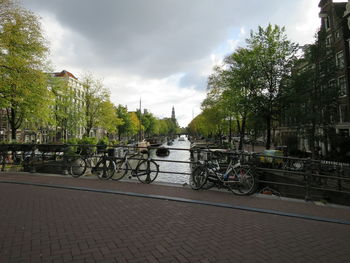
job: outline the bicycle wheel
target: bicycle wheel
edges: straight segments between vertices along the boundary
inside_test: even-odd
[[[114,174],[116,170],[116,165],[114,161],[110,159],[101,159],[96,165],[96,166],[92,168],[92,173],[96,175],[99,179],[103,180],[107,180],[111,178]]]
[[[144,160],[140,162],[136,168],[135,174],[132,176],[136,176],[139,181],[146,184],[152,183],[156,178],[159,172],[159,166],[155,161],[151,160]]]
[[[197,166],[193,171],[190,176],[189,183],[191,188],[195,190],[199,190],[200,189],[206,184],[208,177],[208,173],[206,168],[204,167],[206,166]]]
[[[112,180],[116,180],[117,181],[122,179],[128,172],[128,167],[127,162],[125,162],[121,160],[120,160],[116,162],[116,169],[113,176],[111,178]]]
[[[256,191],[257,185],[257,181],[255,177],[250,170],[249,167],[242,166],[237,168],[230,172],[229,177],[228,175],[228,180],[225,184],[231,192],[232,192],[237,195],[248,195],[252,194]]]
[[[71,162],[70,170],[69,171],[72,177],[77,178],[81,176],[85,173],[87,166],[85,159],[84,159],[80,157],[76,157],[78,158],[74,158]]]

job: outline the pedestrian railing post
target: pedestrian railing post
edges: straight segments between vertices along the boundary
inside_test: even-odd
[[[305,189],[305,200],[308,201],[312,200],[311,193],[312,176],[312,162],[310,158],[308,158],[305,164],[305,184],[306,182]]]
[[[34,144],[32,150],[31,154],[31,158],[30,171],[31,173],[35,173],[36,171],[35,163],[36,155],[35,153],[36,147]]]
[[[343,166],[341,166],[337,168],[336,176],[338,177],[337,182],[338,190],[341,191],[342,189],[342,181],[341,177],[342,179],[344,175],[344,171]]]
[[[69,146],[67,146],[64,148],[63,155],[62,170],[62,174],[64,175],[68,175],[68,156],[67,156],[69,152]]]
[[[147,165],[146,172],[147,176],[145,181],[148,183],[152,182],[151,181],[150,174],[151,173],[150,168],[151,170],[150,163],[150,149],[151,151],[150,147],[147,147]]]
[[[5,171],[5,167],[7,155],[7,153],[8,152],[4,151],[1,153],[2,157],[2,162],[1,167],[2,165],[1,170],[1,171]]]

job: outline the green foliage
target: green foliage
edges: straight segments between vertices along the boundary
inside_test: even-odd
[[[16,130],[20,128],[25,121],[37,124],[47,123],[49,119],[50,106],[52,99],[48,90],[46,76],[43,72],[45,69],[48,50],[46,42],[43,36],[38,17],[29,11],[22,8],[11,6],[11,1],[5,1],[7,8],[2,7],[1,11],[0,30],[0,106],[6,109],[8,118],[12,131],[12,139],[16,140]]]
[[[97,151],[101,152],[107,149],[107,147],[109,144],[109,140],[106,136],[98,140],[97,145]]]
[[[79,147],[78,148],[78,152],[79,152],[83,155],[87,155],[94,154],[96,151],[96,147],[93,146],[97,144],[97,138],[92,137],[88,137],[84,136],[82,139],[78,140]]]
[[[132,124],[130,114],[129,116],[127,108],[121,105],[118,105],[117,109],[116,107],[116,114],[119,120],[120,119],[121,121],[117,128],[119,138],[119,142],[121,140],[121,136],[128,134],[131,130],[131,128]]]
[[[100,126],[101,127],[105,129],[108,133],[113,133],[117,131],[117,127],[123,123],[122,119],[118,117],[116,110],[116,108],[112,102],[108,100],[106,100],[102,102],[101,107],[101,114],[99,122]]]
[[[105,103],[109,101],[110,93],[107,89],[103,87],[102,82],[91,75],[85,75],[82,80],[82,84],[84,89],[85,121],[85,136],[90,136],[90,132],[93,127],[99,127],[103,123],[102,125],[106,125],[109,129],[113,129],[111,124],[104,118],[103,113],[103,109],[108,111],[109,117],[111,113],[111,107],[110,103]],[[113,113],[113,117],[112,124],[115,122],[115,117]]]
[[[266,129],[267,137],[266,148],[270,148],[271,140],[271,131],[273,121],[278,120],[281,110],[281,97],[286,87],[296,60],[296,54],[299,46],[288,40],[284,27],[274,26],[269,25],[265,28],[259,27],[257,32],[251,32],[251,36],[247,41],[249,49],[254,50],[257,59],[256,62],[259,81],[259,89],[257,93],[258,96],[256,102],[258,102],[257,107],[262,114],[266,122]]]
[[[241,149],[244,136],[247,128],[253,129],[252,133],[257,135],[262,127],[266,127],[267,139],[267,148],[270,148],[272,123],[277,120],[281,110],[281,95],[288,82],[295,59],[297,49],[297,45],[287,40],[284,28],[269,25],[266,29],[259,27],[257,32],[251,32],[251,36],[247,41],[247,48],[239,48],[234,52],[226,57],[222,66],[214,68],[214,73],[209,77],[207,98],[203,101],[202,106],[203,112],[192,121],[189,126],[189,130],[195,134],[208,135],[215,133],[220,135],[228,126],[227,118],[231,118],[235,121],[237,132],[241,135],[240,147]],[[267,125],[256,125],[263,121]]]

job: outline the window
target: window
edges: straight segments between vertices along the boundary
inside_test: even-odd
[[[337,53],[336,56],[336,66],[341,69],[344,68],[344,58],[343,51],[341,51]]]
[[[346,138],[349,138],[349,129],[339,129],[338,132],[339,135]]]
[[[328,30],[330,29],[330,19],[327,15],[327,17],[324,17],[324,19],[325,29]]]
[[[331,35],[328,35],[326,38],[326,46],[329,46],[327,47],[331,46]]]
[[[339,93],[339,94],[341,97],[346,96],[346,80],[344,76],[343,76],[339,78],[338,77]]]
[[[340,30],[337,30],[335,33],[335,39],[338,39],[336,40],[340,39]]]
[[[333,79],[329,81],[329,88],[333,88],[336,87],[336,81],[337,80]]]

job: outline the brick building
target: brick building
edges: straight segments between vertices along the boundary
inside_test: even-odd
[[[311,152],[311,138],[315,139],[315,150],[317,154],[327,155],[331,152],[337,151],[336,141],[335,137],[342,137],[343,142],[349,137],[350,129],[350,28],[350,2],[338,2],[336,3],[331,0],[321,0],[318,5],[320,9],[319,16],[321,20],[320,30],[318,36],[318,40],[325,44],[326,48],[325,53],[320,60],[314,64],[310,65],[304,62],[297,66],[296,70],[301,72],[305,68],[314,68],[319,80],[323,79],[315,89],[328,89],[337,90],[333,93],[339,96],[333,100],[337,104],[331,107],[335,108],[330,115],[326,115],[323,111],[319,113],[323,118],[315,129],[313,137],[305,130],[310,129],[311,123],[299,125],[297,120],[291,119],[291,116],[282,116],[282,119],[276,131],[275,143],[279,145],[286,145],[290,148],[296,148],[302,151]],[[332,75],[325,75],[324,71],[328,71],[331,67]],[[304,96],[314,96],[310,93],[304,91]],[[308,48],[309,44],[304,47]]]

